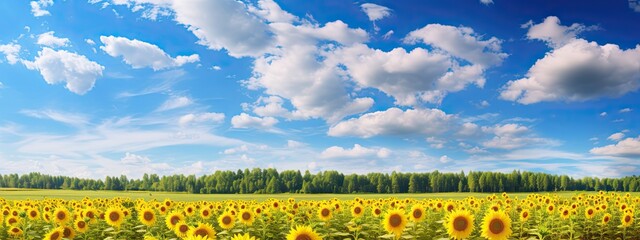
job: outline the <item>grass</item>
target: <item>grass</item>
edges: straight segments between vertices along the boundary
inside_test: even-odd
[[[4,189],[0,188],[0,197],[9,200],[39,200],[45,198],[56,198],[68,200],[79,200],[85,197],[100,198],[127,197],[133,199],[141,198],[147,200],[162,200],[168,198],[177,201],[197,201],[204,200],[211,201],[234,200],[252,200],[263,201],[270,198],[281,199],[287,199],[292,197],[298,200],[325,200],[333,198],[337,198],[341,200],[349,200],[358,197],[372,199],[393,197],[402,198],[415,198],[419,199],[428,198],[455,199],[462,199],[469,196],[481,197],[482,198],[495,193],[431,193],[409,194],[287,194],[194,194],[180,193],[158,192],[134,191],[91,191],[69,190],[50,190],[28,189]],[[581,192],[555,192],[551,194],[557,194],[561,197],[570,197]],[[517,197],[521,199],[531,193],[508,193],[512,197]],[[635,196],[639,193],[631,193]]]

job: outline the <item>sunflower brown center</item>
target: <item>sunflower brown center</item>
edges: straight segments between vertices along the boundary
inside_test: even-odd
[[[180,220],[181,219],[177,216],[172,216],[171,221],[170,221],[172,225],[173,225],[177,224]]]
[[[610,216],[605,216],[604,218],[604,222],[608,222],[610,220],[609,217]]]
[[[227,216],[224,216],[222,220],[223,224],[227,225],[231,223],[231,217]]]
[[[564,210],[563,213],[564,216],[566,216],[570,213],[569,212],[568,210]]]
[[[30,214],[31,217],[33,218],[37,217],[37,212],[33,211],[31,211]]]
[[[522,218],[527,218],[529,214],[528,212],[523,212],[522,216],[524,217]]]
[[[153,220],[154,217],[153,213],[149,212],[150,211],[145,211],[147,212],[144,212],[143,216],[144,220],[149,221]]]
[[[330,210],[325,208],[321,210],[321,215],[325,217],[329,216],[330,212]]]
[[[60,233],[58,232],[54,232],[51,236],[50,234],[50,239],[54,239],[56,240],[60,238]]]
[[[187,208],[187,212],[189,213],[193,212],[193,209],[191,208]]]
[[[83,221],[79,221],[77,224],[77,227],[81,229],[85,227],[86,225],[87,224]]]
[[[307,235],[309,234],[303,233],[298,235],[297,235],[295,239],[296,240],[312,240],[311,236]]]
[[[592,215],[594,211],[591,209],[589,209],[587,213],[589,214],[587,215]]]
[[[553,211],[554,209],[554,207],[553,206],[549,206],[548,209],[549,211]]]
[[[93,212],[88,212],[87,211],[86,216],[92,219],[93,217],[94,219],[94,215]]]
[[[503,232],[505,228],[503,221],[500,219],[494,219],[490,222],[489,226],[489,230],[494,234],[499,234]]]
[[[64,238],[68,238],[71,234],[71,229],[67,227],[65,227],[63,231],[63,236]]]
[[[247,220],[249,220],[251,217],[250,213],[246,212],[245,211],[242,215],[242,219]]]
[[[381,210],[379,209],[375,209],[375,213],[376,215],[380,215],[381,214]]]
[[[354,213],[359,214],[363,211],[362,210],[360,207],[356,207],[354,210]]]
[[[202,236],[203,237],[208,236],[208,232],[205,229],[199,228],[194,231],[194,235],[198,236]]]
[[[422,217],[423,213],[422,214],[422,210],[418,209],[415,209],[413,212],[413,217],[417,219],[421,217]]]
[[[14,233],[19,233],[20,231],[20,229],[16,227],[15,227],[10,230]]]
[[[400,226],[402,222],[402,218],[401,216],[397,214],[394,214],[389,217],[389,224],[393,227],[398,227]]]
[[[204,211],[203,210],[202,215],[206,217],[207,216],[209,215],[209,211]]]
[[[57,219],[62,220],[64,220],[66,218],[66,214],[65,213],[61,211],[62,212],[58,212],[56,215]]]
[[[459,216],[455,218],[453,222],[454,228],[457,231],[462,231],[466,230],[469,224],[467,220],[464,216]]]
[[[631,221],[631,216],[627,215],[626,215],[624,219],[625,222],[627,223]]]
[[[183,233],[187,232],[189,229],[187,225],[182,225],[179,227],[179,231]]]
[[[111,212],[109,215],[109,219],[112,221],[118,221],[120,218],[119,214],[116,212]]]
[[[447,207],[447,211],[452,211],[454,207],[453,205],[448,205]]]

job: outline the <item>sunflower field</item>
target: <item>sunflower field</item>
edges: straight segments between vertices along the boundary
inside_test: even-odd
[[[485,198],[468,197],[462,200],[432,199],[367,199],[310,201],[282,200],[271,199],[263,202],[237,200],[186,202],[179,202],[168,199],[147,201],[122,198],[104,199],[93,199],[85,198],[79,201],[71,201],[56,199],[8,201],[0,198],[0,239],[44,239],[48,240],[77,239],[228,239],[236,240],[257,239],[315,240],[324,239],[639,239],[640,229],[634,215],[636,207],[640,205],[640,197],[633,197],[629,194],[599,192],[592,194],[577,194],[569,198],[550,194],[530,194],[525,199],[512,198],[507,193],[490,195]]]

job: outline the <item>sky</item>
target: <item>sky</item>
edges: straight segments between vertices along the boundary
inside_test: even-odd
[[[89,178],[124,175],[138,179],[143,173],[207,175],[218,170],[233,170],[258,167],[317,172],[331,169],[349,173],[389,172],[532,171],[583,177],[618,177],[640,174],[640,14],[640,0],[586,1],[549,1],[459,0],[408,1],[186,0],[39,0],[35,1],[0,1],[0,174],[35,172]]]

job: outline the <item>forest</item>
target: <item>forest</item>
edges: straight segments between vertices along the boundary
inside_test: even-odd
[[[54,176],[38,173],[0,175],[0,188],[66,189],[83,190],[113,190],[124,191],[131,190],[197,193],[201,194],[218,193],[327,193],[425,193],[448,192],[538,192],[583,190],[590,191],[640,191],[640,177],[630,176],[619,178],[600,178],[586,177],[577,179],[566,175],[555,175],[543,173],[514,171],[509,173],[472,171],[468,173],[445,173],[437,171],[422,173],[393,173],[344,174],[337,171],[324,171],[313,174],[308,171],[287,170],[280,172],[274,169],[263,169],[255,168],[235,171],[217,171],[212,174],[199,176],[191,175],[176,175],[160,176],[156,174],[146,174],[140,179],[130,179],[125,176],[113,177],[109,176],[104,179],[88,179],[64,176]]]

